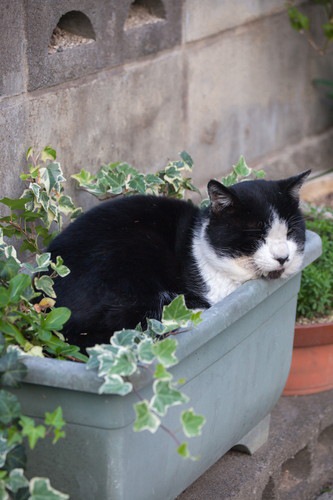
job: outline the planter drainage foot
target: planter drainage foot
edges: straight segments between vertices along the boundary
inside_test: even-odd
[[[269,433],[270,418],[270,414],[269,414],[263,419],[241,439],[239,441],[232,449],[238,451],[250,454],[251,455],[255,452],[267,441]]]

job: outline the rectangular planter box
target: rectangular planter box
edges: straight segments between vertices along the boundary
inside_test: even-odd
[[[66,438],[53,445],[48,441],[40,442],[30,455],[28,475],[49,476],[54,487],[69,494],[73,500],[162,500],[173,499],[232,447],[238,446],[253,452],[267,439],[270,411],[282,393],[288,374],[291,362],[296,303],[300,282],[300,273],[287,280],[264,281],[259,280],[246,283],[220,303],[206,311],[199,326],[178,336],[179,347],[177,352],[179,363],[173,370],[175,378],[186,378],[182,389],[190,398],[190,406],[207,418],[201,437],[190,440],[190,449],[193,455],[200,455],[197,461],[185,461],[177,455],[174,441],[161,429],[153,436],[148,432],[134,433],[132,429],[134,418],[133,403],[138,399],[132,394],[124,397],[98,395],[100,380],[94,372],[87,371],[84,365],[64,361],[28,358],[24,361],[30,370],[23,386],[16,392],[27,415],[37,418],[61,404],[66,422]],[[321,243],[318,235],[308,232],[304,267],[320,255]],[[169,410],[166,424],[176,432],[179,427],[180,407]],[[137,376],[136,385],[144,397],[150,395],[150,382],[146,376]]]

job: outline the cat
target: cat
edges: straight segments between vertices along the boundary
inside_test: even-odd
[[[187,307],[205,309],[221,300],[246,281],[259,278],[272,279],[287,277],[299,271],[302,262],[305,240],[305,223],[299,207],[299,191],[310,170],[298,175],[277,181],[247,180],[227,188],[216,180],[210,180],[207,187],[210,203],[208,207],[202,209],[187,201],[149,195],[136,195],[105,201],[80,216],[57,236],[48,248],[53,260],[60,255],[71,271],[67,277],[55,279],[56,305],[70,307],[72,314],[63,331],[66,340],[84,349],[95,344],[108,343],[113,332],[125,328],[135,328],[140,322],[144,326],[147,318],[161,319],[162,308],[180,294],[184,294]]]

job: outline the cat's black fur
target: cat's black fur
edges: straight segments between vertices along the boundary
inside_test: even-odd
[[[107,343],[114,331],[124,328],[133,328],[147,318],[161,318],[162,308],[180,293],[185,295],[187,305],[192,308],[208,308],[214,301],[207,293],[209,289],[219,284],[211,283],[205,267],[200,267],[197,250],[208,244],[219,263],[252,255],[263,242],[274,213],[287,222],[289,231],[296,242],[300,253],[304,249],[304,223],[298,208],[297,192],[304,178],[304,174],[282,181],[248,181],[227,189],[215,181],[211,181],[208,186],[212,206],[203,210],[186,201],[150,196],[131,196],[104,202],[82,215],[65,229],[51,244],[48,250],[54,261],[59,254],[71,271],[66,278],[55,278],[56,306],[68,306],[73,314],[64,329],[65,338],[71,343],[85,348],[99,343]],[[257,271],[255,267],[249,279],[265,275],[264,271]],[[275,271],[275,266],[270,277],[277,277],[283,272]],[[218,279],[223,280],[223,270],[217,269]],[[217,301],[231,290],[219,295]]]

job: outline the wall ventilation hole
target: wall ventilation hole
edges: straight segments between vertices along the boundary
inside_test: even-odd
[[[131,29],[140,26],[147,24],[151,24],[165,20],[166,16],[165,9],[163,4],[161,0],[134,0],[131,4],[128,16],[124,26],[125,30]]]
[[[54,30],[51,37],[48,48],[48,53],[52,54],[84,44],[88,44],[93,42],[97,39],[92,25],[88,17],[80,11],[71,11],[62,16]]]

